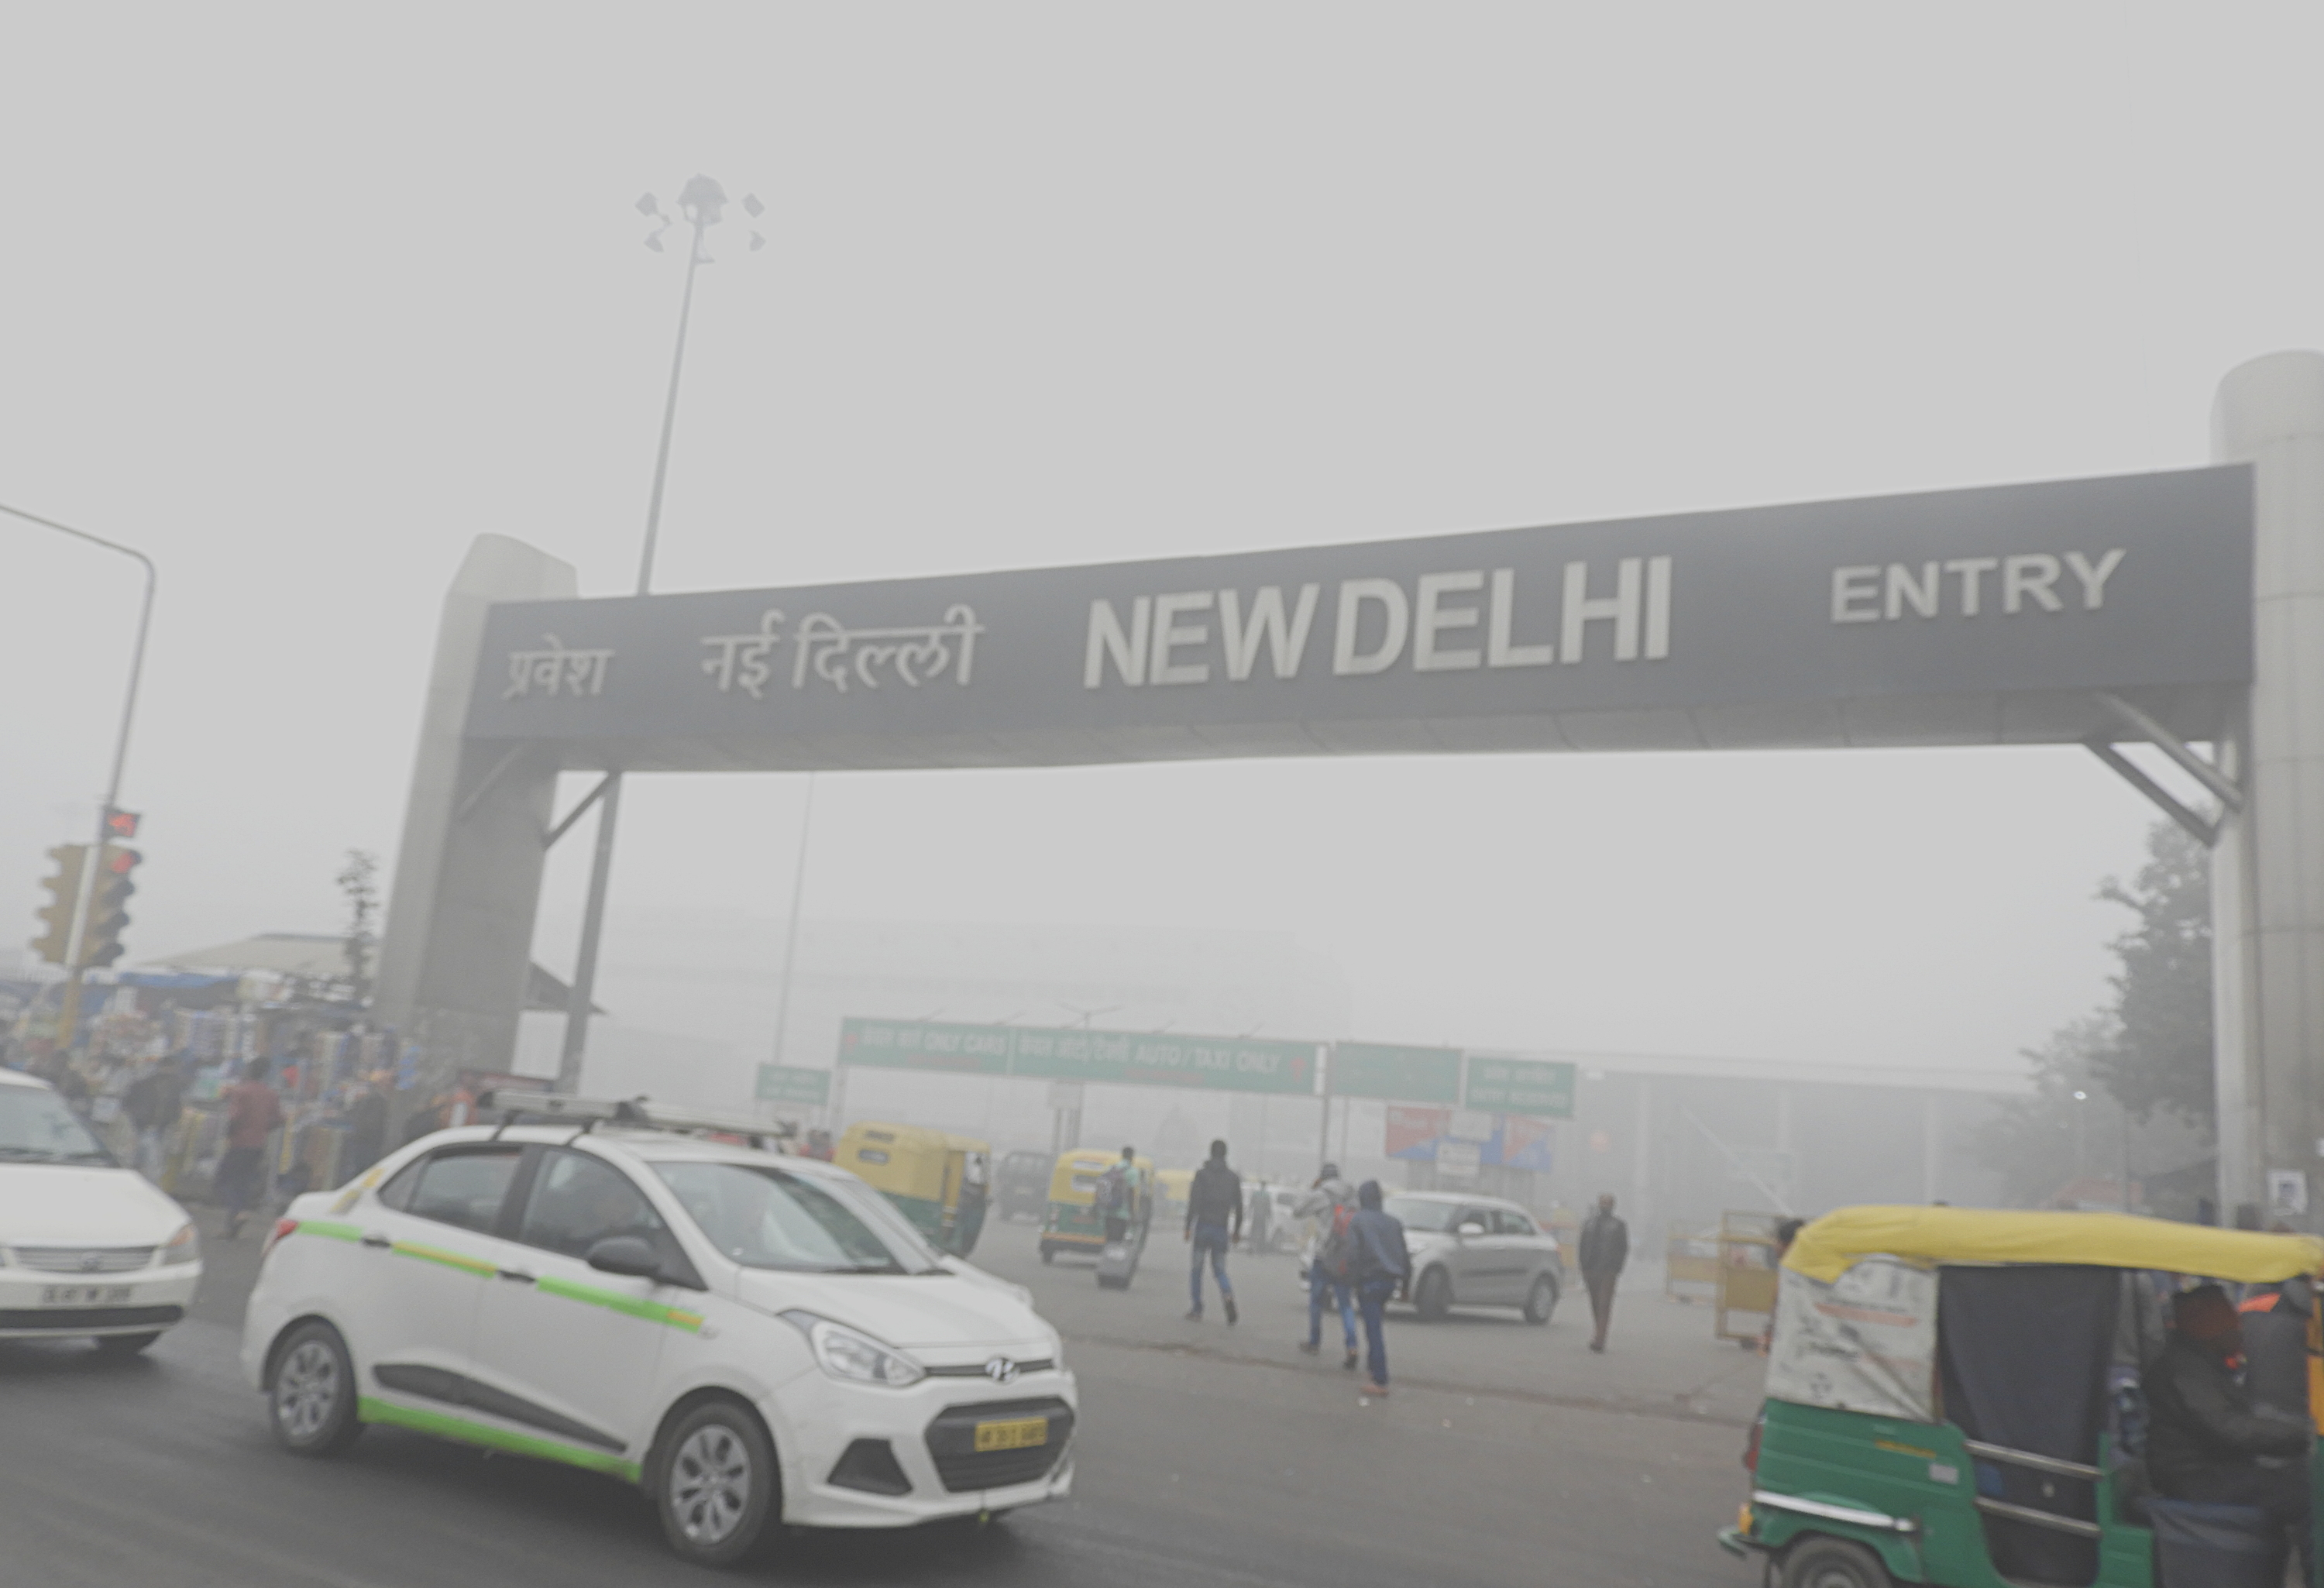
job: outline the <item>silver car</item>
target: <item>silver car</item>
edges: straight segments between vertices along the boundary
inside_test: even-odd
[[[1446,1192],[1405,1192],[1388,1196],[1384,1208],[1404,1223],[1412,1266],[1410,1297],[1421,1320],[1441,1320],[1452,1305],[1518,1306],[1529,1324],[1548,1324],[1562,1292],[1565,1276],[1556,1242],[1521,1205],[1500,1198]]]

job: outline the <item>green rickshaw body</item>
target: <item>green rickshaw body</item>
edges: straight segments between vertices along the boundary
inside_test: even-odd
[[[1753,1500],[1732,1535],[1735,1545],[1778,1553],[1805,1535],[1852,1539],[1873,1549],[1895,1581],[1958,1588],[2018,1588],[1992,1566],[1976,1498],[1974,1464],[1960,1428],[1771,1400],[1764,1404]],[[2091,1588],[2153,1588],[2151,1529],[2132,1523],[2104,1521],[2116,1514],[2113,1476],[2102,1453],[2097,1490],[2100,1526],[2098,1574]],[[1877,1522],[1871,1518],[1892,1519],[1910,1528]],[[1864,1512],[1859,1521],[1833,1513]],[[1783,1500],[1819,1510],[1792,1510]]]

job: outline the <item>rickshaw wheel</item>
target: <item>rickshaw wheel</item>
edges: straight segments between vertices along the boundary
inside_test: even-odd
[[[1833,1537],[1811,1536],[1795,1543],[1784,1554],[1780,1581],[1783,1588],[1892,1588],[1892,1581],[1877,1555],[1863,1545]]]

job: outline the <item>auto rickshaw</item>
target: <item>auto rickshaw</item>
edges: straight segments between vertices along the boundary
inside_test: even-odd
[[[1095,1149],[1072,1149],[1058,1156],[1054,1167],[1039,1244],[1041,1260],[1048,1264],[1060,1251],[1097,1256],[1105,1245],[1104,1218],[1095,1209],[1096,1190],[1106,1171],[1119,1158],[1119,1152]],[[1150,1160],[1140,1155],[1133,1159],[1148,1189],[1145,1205],[1133,1212],[1132,1223],[1142,1223],[1150,1211],[1155,1174]]]
[[[2107,1213],[1987,1211],[1933,1206],[1856,1206],[1830,1213],[1802,1229],[1782,1260],[1763,1407],[1747,1454],[1750,1496],[1719,1542],[1735,1556],[1762,1556],[1784,1588],[1879,1588],[1907,1582],[1956,1588],[2020,1588],[2030,1583],[2087,1588],[2153,1588],[2157,1575],[2157,1532],[2175,1574],[2182,1550],[2207,1546],[2191,1518],[2218,1510],[2154,1498],[2144,1479],[2143,1372],[2164,1343],[2165,1295],[2185,1278],[2264,1285],[2319,1272],[2324,1244],[2312,1236],[2225,1230]],[[2324,1409],[2316,1308],[2309,1314],[2310,1404]],[[2226,1567],[2196,1565],[2196,1582],[2227,1583]]]
[[[928,1128],[860,1121],[846,1129],[835,1160],[880,1191],[939,1250],[964,1258],[973,1250],[984,1222],[991,1185],[991,1153],[986,1143]]]

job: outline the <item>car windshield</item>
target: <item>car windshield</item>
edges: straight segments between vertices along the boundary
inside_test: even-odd
[[[56,1094],[43,1087],[0,1085],[0,1161],[97,1164],[110,1165],[115,1161]]]
[[[1424,1233],[1447,1233],[1454,1228],[1453,1218],[1460,1210],[1457,1204],[1408,1196],[1389,1197],[1385,1203],[1385,1211],[1397,1217],[1407,1231]]]
[[[874,1194],[842,1183],[797,1176],[771,1167],[714,1162],[663,1162],[653,1167],[702,1232],[726,1257],[747,1267],[805,1272],[900,1274],[936,1270],[939,1260],[905,1221]]]

